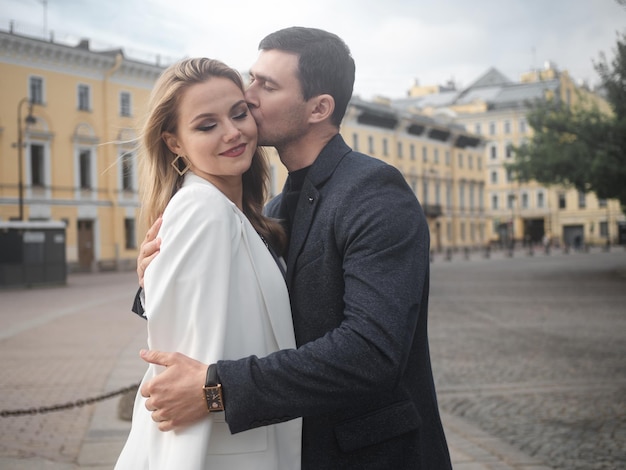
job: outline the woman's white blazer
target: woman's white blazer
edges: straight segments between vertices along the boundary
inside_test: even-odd
[[[213,185],[189,172],[182,187],[172,198],[163,214],[163,222],[158,236],[162,239],[160,253],[146,270],[144,284],[149,348],[162,351],[178,351],[207,364],[223,359],[237,359],[253,355],[261,357],[280,349],[296,348],[287,290],[283,277],[270,252],[242,212]],[[116,466],[120,470],[171,470],[175,469],[198,470],[210,469],[231,470],[291,470],[300,468],[301,420],[297,419],[232,435],[224,421],[224,413],[207,413],[207,418],[181,432],[160,432],[145,407],[145,399],[138,392],[135,403],[130,434]],[[143,381],[149,380],[163,370],[162,366],[149,365]],[[198,400],[204,399],[199,383]]]

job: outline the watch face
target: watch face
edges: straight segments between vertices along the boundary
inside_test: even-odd
[[[219,385],[214,387],[204,387],[207,406],[209,411],[223,411],[224,409],[222,401],[221,387]]]

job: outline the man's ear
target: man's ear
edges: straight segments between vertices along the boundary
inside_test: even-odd
[[[169,149],[173,154],[177,155],[181,154],[181,148],[178,141],[177,137],[173,134],[169,132],[163,132],[161,137]]]
[[[308,122],[314,123],[321,122],[326,120],[330,120],[334,111],[335,106],[335,102],[333,97],[328,94],[321,94],[310,99],[313,105],[310,117]]]

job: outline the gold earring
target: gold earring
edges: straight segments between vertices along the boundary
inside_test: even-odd
[[[171,163],[172,166],[179,175],[182,176],[190,169],[191,165],[189,161],[185,156],[181,155],[177,155],[176,157]],[[180,158],[184,162],[185,166],[182,170],[179,167],[178,162]]]

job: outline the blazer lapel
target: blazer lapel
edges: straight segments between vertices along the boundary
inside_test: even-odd
[[[291,321],[291,315],[287,288],[272,255],[249,222],[245,220],[242,231],[245,243],[250,254],[250,258],[261,293],[277,345],[281,349],[295,348],[294,329]]]
[[[287,286],[291,288],[295,272],[294,268],[298,257],[302,250],[311,228],[316,210],[320,203],[322,196],[320,189],[332,175],[343,157],[351,151],[341,136],[337,133],[327,144],[312,165],[306,176],[299,199],[295,217],[291,229],[287,261]]]
[[[319,202],[319,192],[307,176],[298,201],[295,219],[294,219],[290,236],[287,263],[287,285],[291,288],[293,278],[295,262],[301,251],[310,229],[314,214]]]

